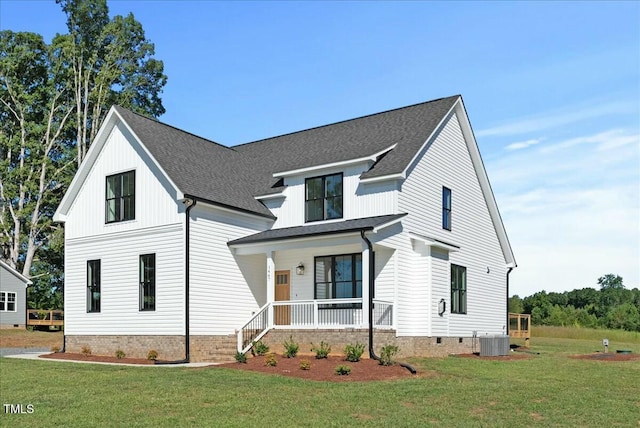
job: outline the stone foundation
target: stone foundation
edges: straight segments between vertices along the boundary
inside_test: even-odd
[[[181,360],[185,357],[184,336],[127,336],[67,335],[65,349],[71,353],[81,353],[84,346],[89,348],[92,354],[114,356],[117,350],[122,350],[128,358],[146,358],[149,351],[155,349],[158,353],[158,359],[168,361]],[[299,355],[313,355],[312,344],[319,345],[321,341],[327,342],[332,348],[331,354],[342,355],[346,345],[358,342],[366,345],[363,357],[368,357],[368,329],[293,330],[275,329],[268,332],[262,339],[270,348],[271,352],[284,353],[283,342],[291,336],[300,346]],[[374,335],[374,351],[379,355],[382,347],[389,344],[399,346],[398,358],[415,357],[443,357],[451,354],[472,353],[472,338],[444,337],[396,337],[396,330],[375,330]],[[233,361],[237,348],[237,339],[235,335],[224,336],[190,336],[190,362],[224,362]],[[475,351],[480,350],[477,343]]]

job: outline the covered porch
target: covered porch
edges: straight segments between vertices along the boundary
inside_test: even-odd
[[[251,348],[252,344],[273,329],[301,330],[322,329],[368,329],[370,324],[377,329],[394,329],[396,322],[394,308],[395,296],[393,256],[396,250],[381,243],[384,237],[391,236],[401,231],[400,220],[404,215],[391,215],[272,230],[229,242],[229,246],[237,257],[265,254],[266,272],[263,301],[259,310],[237,329],[237,347],[239,352],[245,352]]]

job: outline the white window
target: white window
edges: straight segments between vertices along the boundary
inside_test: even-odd
[[[16,293],[12,292],[0,292],[0,311],[9,312],[16,312]]]

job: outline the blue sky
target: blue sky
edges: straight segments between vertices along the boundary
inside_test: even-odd
[[[640,2],[286,2],[110,1],[111,15],[133,12],[156,47],[156,57],[164,61],[168,82],[162,98],[167,112],[160,120],[229,146],[454,94],[462,94],[519,266],[511,276],[511,293],[526,296],[540,290],[561,291],[596,285],[597,278],[607,273],[620,274],[628,288],[640,286]],[[54,1],[0,1],[0,28],[41,33],[48,42],[56,32],[66,32],[65,17]]]

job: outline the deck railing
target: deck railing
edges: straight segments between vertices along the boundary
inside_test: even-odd
[[[369,326],[363,324],[363,298],[348,299],[299,300],[293,301],[277,301],[266,304],[245,323],[238,331],[238,352],[245,352],[251,348],[253,342],[258,340],[272,328],[314,329],[345,328],[365,328]],[[373,319],[375,328],[393,328],[393,302],[374,300],[374,306]]]
[[[509,336],[516,338],[525,338],[525,347],[529,347],[531,334],[531,314],[525,314],[509,313]]]
[[[64,326],[64,312],[61,310],[50,310],[32,309],[28,309],[27,312],[27,325],[34,326]]]

